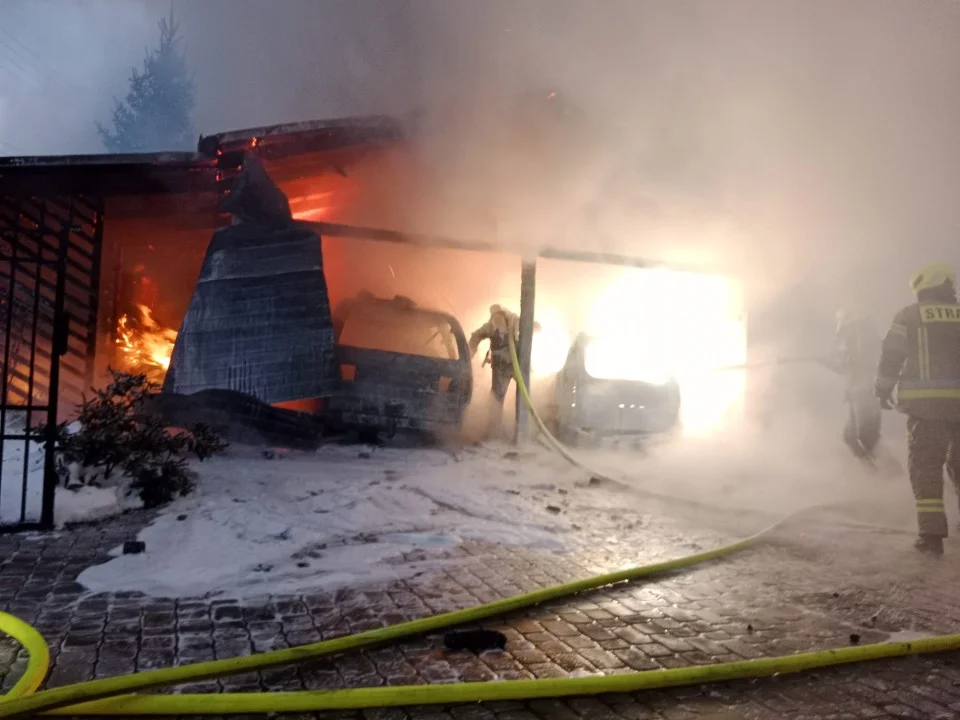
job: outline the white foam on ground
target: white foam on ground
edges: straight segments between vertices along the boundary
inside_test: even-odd
[[[97,487],[88,486],[72,489],[56,488],[54,514],[56,527],[62,527],[68,524],[98,521],[120,514],[127,508],[139,506],[139,501],[124,499],[122,488],[118,486],[108,487]]]
[[[561,459],[542,454],[532,462],[503,458],[504,448],[463,453],[460,461],[440,450],[374,450],[368,459],[359,459],[357,447],[329,447],[317,453],[265,459],[250,451],[196,465],[201,474],[196,493],[165,508],[157,519],[137,536],[146,544],[145,554],[119,556],[83,572],[78,581],[93,592],[138,591],[162,597],[188,597],[219,594],[235,597],[288,593],[349,584],[378,582],[410,576],[422,570],[425,556],[471,539],[508,545],[562,550],[571,546],[570,518],[548,510],[542,493],[532,489],[545,483],[572,489],[581,475],[568,469]],[[401,561],[400,556],[419,550],[421,555]]]

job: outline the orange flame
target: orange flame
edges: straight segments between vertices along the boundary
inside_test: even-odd
[[[177,333],[175,329],[161,327],[152,316],[150,308],[144,305],[137,305],[139,319],[135,322],[125,313],[119,318],[116,335],[116,342],[121,354],[121,370],[146,375],[149,381],[161,383],[168,369]]]

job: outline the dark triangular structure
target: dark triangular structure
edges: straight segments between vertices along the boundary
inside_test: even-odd
[[[320,235],[293,220],[287,200],[255,159],[249,157],[222,209],[231,212],[239,223],[215,233],[208,248],[196,287],[178,335],[163,388],[164,392],[186,394],[212,389],[236,390],[268,403],[330,396],[339,378],[334,357],[334,334],[323,268]]]

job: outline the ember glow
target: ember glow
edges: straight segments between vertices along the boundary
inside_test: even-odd
[[[156,322],[149,307],[145,305],[138,305],[135,318],[123,313],[118,322],[116,336],[120,369],[129,372],[146,375],[149,381],[158,383],[162,382],[169,366],[177,333],[175,329],[163,327]]]
[[[331,202],[333,195],[333,191],[327,191],[294,197],[290,199],[291,211],[294,219],[308,221],[321,221],[327,219],[331,211]]]

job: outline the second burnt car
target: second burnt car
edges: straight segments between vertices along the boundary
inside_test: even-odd
[[[556,426],[561,441],[574,445],[595,443],[607,438],[633,438],[668,437],[679,427],[681,406],[680,387],[675,377],[665,368],[642,360],[643,354],[635,361],[626,362],[609,342],[581,333],[573,343],[564,366],[556,379]]]
[[[460,429],[464,412],[472,397],[473,383],[470,355],[464,331],[455,317],[445,312],[424,308],[405,296],[384,299],[362,292],[338,305],[333,315],[337,357],[341,378],[337,392],[327,401],[326,413],[330,421],[341,428],[369,433],[391,434],[399,430],[439,434]]]

